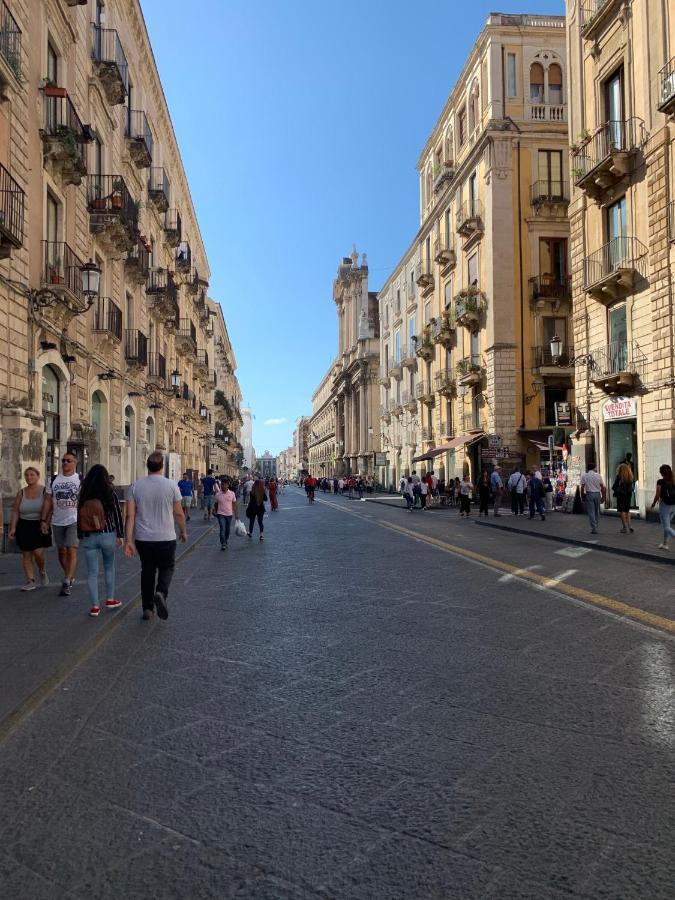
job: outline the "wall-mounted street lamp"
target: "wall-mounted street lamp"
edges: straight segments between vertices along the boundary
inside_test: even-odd
[[[72,315],[80,315],[88,310],[98,295],[100,286],[101,269],[94,261],[90,260],[79,268],[81,283],[81,292],[85,299],[85,304],[83,308],[72,304],[65,295],[55,290],[53,286],[36,289],[31,288],[22,282],[0,275],[0,280],[15,290],[27,299],[34,311],[60,303],[67,306]]]
[[[577,363],[591,367],[595,364],[592,354],[588,353],[579,355],[574,357],[565,356],[565,363],[560,362],[563,355],[563,341],[555,334],[550,341],[550,351],[553,364],[562,368],[566,368]]]

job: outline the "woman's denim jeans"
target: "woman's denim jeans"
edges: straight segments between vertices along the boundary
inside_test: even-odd
[[[115,558],[116,536],[114,532],[85,535],[81,542],[81,546],[84,550],[85,559],[87,568],[87,580],[91,606],[100,606],[98,586],[99,562],[99,551],[103,559],[106,599],[114,598],[115,576]]]
[[[222,546],[228,543],[233,516],[227,516],[219,514],[217,516],[220,532],[220,544]]]
[[[675,505],[669,505],[659,501],[659,513],[664,535],[663,542],[667,543],[669,537],[675,538],[675,531],[672,527],[672,518],[675,514]]]

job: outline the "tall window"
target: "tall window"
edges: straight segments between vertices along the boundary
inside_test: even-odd
[[[134,329],[134,298],[130,293],[126,293],[126,329]]]
[[[46,242],[45,262],[47,270],[46,275],[50,283],[60,283],[64,276],[64,268],[61,256],[61,247],[59,243],[59,204],[52,194],[48,192],[46,206],[46,233],[45,238]]]
[[[50,477],[58,472],[58,460],[60,433],[60,383],[59,378],[54,368],[48,365],[42,368],[42,411],[44,418],[44,424],[47,440],[46,476]]]
[[[103,146],[98,136],[96,136],[91,146],[91,158],[90,162],[92,175],[103,175]]]
[[[446,209],[444,216],[444,228],[445,240],[444,244],[445,248],[451,248],[452,244],[452,233],[451,213],[450,209]]]
[[[467,136],[466,109],[467,108],[463,107],[459,111],[457,119],[459,143],[460,148],[465,143]]]
[[[394,336],[394,359],[396,363],[400,362],[401,356],[401,349],[400,330],[396,329]]]
[[[414,271],[410,271],[409,294],[410,300],[414,299],[415,295],[415,278]]]
[[[545,196],[553,199],[562,198],[562,151],[558,150],[538,150],[538,175],[540,196]]]
[[[445,283],[444,290],[444,305],[447,310],[452,302],[452,279],[450,279]]]
[[[431,301],[427,301],[424,306],[424,325],[428,324],[431,318]]]
[[[408,322],[408,345],[406,349],[410,352],[412,345],[412,338],[415,334],[415,315],[409,317]]]
[[[563,238],[541,238],[539,242],[539,271],[540,277],[544,283],[558,285],[565,284],[567,273],[567,240]]]
[[[509,98],[513,98],[517,96],[516,53],[507,53],[507,95]]]
[[[431,271],[431,260],[432,256],[431,249],[431,236],[427,236],[425,243],[425,271]]]
[[[51,41],[49,41],[47,47],[47,65],[46,76],[54,85],[59,85],[59,74],[58,55]]]
[[[530,100],[534,103],[544,103],[544,70],[540,63],[534,63],[530,69]]]
[[[548,75],[549,103],[556,105],[562,105],[563,101],[562,71],[560,66],[556,64],[552,64],[549,68]]]
[[[546,352],[549,348],[552,337],[557,337],[561,340],[563,352],[567,352],[567,321],[565,317],[559,317],[547,316],[542,318],[542,333],[543,347]]]
[[[468,258],[467,264],[468,286],[477,286],[478,284],[479,273],[478,258],[478,252],[474,253]]]
[[[609,309],[608,312],[608,326],[610,349],[610,355],[615,372],[625,370],[627,364],[628,348],[627,316],[626,305],[622,303]]]
[[[396,311],[395,309],[396,314],[399,314],[401,310],[401,295],[400,288],[397,288],[396,295]]]
[[[624,144],[623,120],[624,116],[624,104],[623,67],[620,67],[605,83],[605,111],[606,119],[609,123],[610,137],[613,147],[621,148]]]
[[[477,206],[478,194],[477,173],[474,171],[470,177],[468,182],[469,194],[469,200],[470,206],[469,213],[472,217],[478,214]]]

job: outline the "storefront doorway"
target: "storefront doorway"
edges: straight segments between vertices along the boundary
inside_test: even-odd
[[[628,458],[632,463],[634,478],[637,478],[638,468],[637,443],[637,419],[626,419],[606,423],[606,451],[607,467],[605,475],[607,488],[607,499],[606,504],[608,508],[616,508],[616,499],[612,494],[611,487],[614,481],[618,466],[627,459],[627,454],[631,454]],[[631,506],[637,508],[638,504],[636,492],[634,489]]]

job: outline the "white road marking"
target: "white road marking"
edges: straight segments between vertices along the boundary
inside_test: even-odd
[[[592,552],[592,548],[581,547],[577,546],[571,546],[555,551],[555,554],[573,558],[578,558],[588,553]]]
[[[526,568],[520,568],[515,572],[502,575],[498,580],[499,583],[506,583],[513,580],[517,580],[519,574],[530,571],[534,571],[538,569],[542,569],[544,567],[541,565],[533,565]]]
[[[575,569],[570,569],[551,577],[545,582],[545,586],[550,587],[555,587],[557,584],[566,580],[579,571]]]

